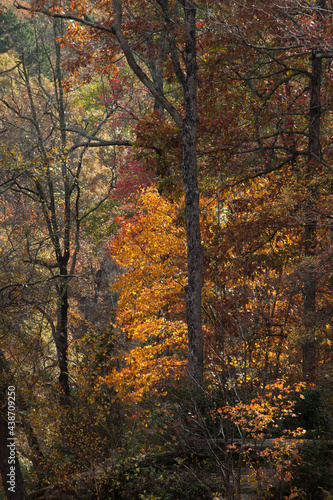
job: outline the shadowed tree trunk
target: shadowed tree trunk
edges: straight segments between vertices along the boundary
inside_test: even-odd
[[[186,81],[184,87],[185,113],[182,129],[183,153],[183,176],[185,195],[185,208],[187,243],[188,275],[188,283],[186,291],[187,305],[188,345],[188,373],[191,383],[196,390],[203,387],[203,351],[202,328],[201,298],[203,261],[201,243],[199,212],[199,191],[197,177],[197,126],[198,122],[197,107],[197,74],[195,22],[196,10],[192,2],[182,2],[184,7],[186,38],[185,52],[186,56]]]
[[[188,0],[179,0],[184,13],[185,49],[184,59],[185,71],[183,71],[178,56],[175,41],[171,33],[168,39],[169,48],[175,75],[182,89],[185,109],[185,114],[183,118],[154,83],[150,80],[136,61],[132,51],[122,31],[122,2],[118,0],[113,1],[116,13],[114,24],[111,31],[117,39],[131,69],[152,94],[169,113],[180,129],[182,135],[183,157],[182,167],[184,187],[188,269],[188,284],[186,288],[186,298],[188,337],[188,376],[192,389],[196,392],[203,390],[203,351],[202,328],[201,300],[202,286],[202,272],[203,264],[199,215],[199,193],[197,177],[197,126],[198,122],[197,107],[197,71],[196,48],[196,7],[194,3]],[[159,1],[166,23],[171,23],[169,12],[168,0]]]
[[[304,230],[304,253],[307,260],[307,271],[305,276],[303,289],[304,297],[303,307],[304,313],[304,327],[305,331],[302,348],[303,354],[303,376],[305,380],[314,381],[317,358],[317,348],[315,336],[316,312],[316,291],[317,287],[316,278],[316,273],[314,259],[316,254],[317,236],[317,222],[314,207],[317,195],[315,186],[310,186],[308,190],[309,198],[306,208],[306,218]],[[309,184],[313,176],[313,169],[310,168],[316,161],[322,159],[320,139],[321,111],[321,92],[322,70],[322,57],[313,49],[311,57],[311,79],[310,84],[311,88],[309,118],[308,161],[310,165],[308,173]],[[325,8],[326,2],[322,0],[317,0],[317,6],[321,8]]]

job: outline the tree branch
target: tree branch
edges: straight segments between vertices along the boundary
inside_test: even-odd
[[[116,146],[128,146],[130,147],[134,145],[134,143],[130,141],[126,140],[122,141],[118,140],[111,140],[109,141],[100,139],[98,142],[90,142],[90,141],[78,143],[75,144],[69,148],[68,153],[69,154],[76,149],[83,147],[88,147],[86,148],[95,147]]]
[[[74,21],[82,25],[113,34],[117,40],[124,54],[129,65],[135,74],[143,84],[147,87],[150,92],[162,105],[174,120],[178,127],[181,128],[183,123],[182,117],[175,107],[165,97],[157,91],[153,82],[138,64],[136,61],[131,48],[127,40],[124,36],[121,29],[122,15],[122,4],[120,0],[113,0],[113,4],[115,8],[116,13],[113,26],[109,27],[94,21],[87,17],[82,18],[74,14],[66,13],[52,12],[46,9],[39,8],[37,12],[43,13],[49,17],[57,18]],[[15,0],[13,5],[18,9],[29,11],[33,10],[31,6],[26,6]]]

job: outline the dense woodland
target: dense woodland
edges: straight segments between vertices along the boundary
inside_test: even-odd
[[[3,499],[195,500],[272,499],[333,499],[333,370],[333,2],[326,0],[155,0],[34,0],[30,2],[2,0],[0,16],[0,461]],[[15,487],[10,489],[8,433],[11,428],[15,437]]]

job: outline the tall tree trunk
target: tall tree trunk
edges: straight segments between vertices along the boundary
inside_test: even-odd
[[[200,393],[203,389],[203,347],[201,302],[203,263],[199,214],[199,193],[197,177],[197,127],[198,123],[197,106],[197,70],[196,47],[196,6],[191,0],[178,0],[184,11],[185,33],[185,75],[178,60],[178,53],[173,39],[171,39],[170,49],[175,75],[183,90],[185,109],[184,119],[173,105],[147,76],[143,70],[137,63],[131,48],[122,31],[122,0],[113,0],[116,16],[111,31],[117,39],[130,67],[139,79],[170,115],[180,129],[182,135],[183,157],[182,169],[184,186],[188,268],[188,284],[186,288],[186,300],[188,335],[188,377],[193,390]],[[165,15],[166,22],[171,22],[168,13],[168,0],[159,2]]]
[[[197,107],[197,72],[196,49],[196,10],[192,2],[183,2],[185,17],[186,40],[185,53],[186,79],[184,87],[185,109],[185,116],[182,129],[183,155],[183,177],[185,196],[185,209],[187,244],[188,274],[188,284],[186,290],[188,341],[188,374],[191,384],[195,391],[203,389],[203,349],[201,301],[203,262],[199,214],[199,192],[197,176],[197,126],[198,122]]]
[[[304,300],[303,304],[304,318],[304,327],[305,331],[302,348],[303,354],[303,376],[305,380],[314,381],[317,353],[317,349],[315,337],[316,293],[316,274],[313,260],[316,252],[317,236],[317,223],[314,208],[316,196],[316,190],[315,186],[309,186],[309,198],[306,208],[306,218],[304,230],[304,250],[305,258],[308,259],[307,268],[304,283]],[[309,125],[308,160],[310,165],[314,163],[315,159],[321,159],[320,131],[321,115],[321,88],[322,66],[322,60],[313,50],[312,55],[311,90],[310,102]],[[313,173],[309,167],[308,177],[310,183]]]
[[[60,282],[58,286],[58,315],[55,340],[56,344],[59,368],[60,404],[63,407],[69,407],[71,402],[70,399],[70,393],[68,369],[68,311],[69,307],[68,296],[69,277],[68,276],[68,264],[70,257],[71,217],[70,192],[70,187],[68,177],[68,169],[67,160],[64,155],[61,160],[61,166],[64,194],[64,211],[63,248],[57,253],[57,261],[59,269],[60,278]],[[67,143],[65,103],[64,98],[63,81],[61,57],[61,47],[58,38],[63,35],[63,21],[60,19],[55,19],[53,23],[56,59],[55,68],[54,86],[57,97],[57,105],[62,146],[62,151],[66,151]],[[57,217],[56,211],[53,218]]]

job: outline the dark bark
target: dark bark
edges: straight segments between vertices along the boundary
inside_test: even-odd
[[[308,261],[308,266],[304,282],[304,300],[303,304],[305,337],[303,341],[302,349],[303,353],[303,376],[305,380],[314,381],[317,355],[317,349],[315,337],[316,295],[317,290],[316,275],[313,261],[316,253],[317,235],[317,223],[314,208],[316,197],[316,188],[314,186],[309,188],[309,197],[306,207],[306,218],[304,230],[304,254]],[[312,55],[311,90],[310,103],[309,124],[308,161],[310,165],[314,163],[314,158],[321,159],[320,131],[321,119],[321,94],[322,60],[313,50]],[[313,175],[310,168],[308,174],[309,183]]]
[[[186,78],[184,87],[185,113],[182,130],[183,154],[183,177],[185,196],[185,209],[187,244],[188,274],[188,283],[186,291],[188,338],[188,375],[194,390],[203,388],[203,352],[201,299],[203,262],[199,214],[199,191],[197,177],[197,126],[198,122],[197,107],[197,76],[195,19],[196,15],[196,10],[192,2],[183,2],[185,18],[186,38],[185,56]]]
[[[58,311],[58,318],[55,335],[55,340],[57,352],[59,370],[60,370],[59,378],[60,394],[60,406],[70,406],[70,393],[68,369],[68,311],[69,307],[68,300],[68,289],[69,281],[67,269],[68,268],[64,267],[60,269],[62,282],[59,288]]]
[[[148,61],[148,65],[156,91],[163,96],[164,90],[164,86],[163,77],[161,69],[161,65],[162,61],[157,59],[156,61]],[[154,111],[157,111],[162,117],[164,113],[164,109],[159,99],[155,97],[154,106]]]
[[[322,58],[317,56],[317,52],[313,50],[311,58],[312,63],[311,80],[310,112],[309,115],[309,136],[308,151],[309,161],[313,160],[313,155],[321,159],[320,131],[321,119],[321,90],[322,68]]]

